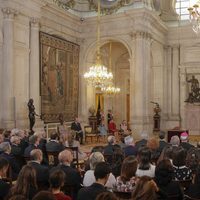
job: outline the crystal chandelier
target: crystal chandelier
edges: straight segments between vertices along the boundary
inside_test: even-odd
[[[114,95],[119,93],[120,92],[120,88],[114,86],[113,82],[110,82],[110,84],[108,86],[101,88],[101,91],[105,94],[110,95]],[[109,49],[109,68],[112,69],[112,58],[111,60],[112,54],[112,42],[110,42]]]
[[[113,75],[110,71],[109,73],[107,68],[101,64],[100,51],[100,0],[98,0],[98,7],[97,24],[97,54],[96,63],[94,66],[90,67],[89,71],[84,74],[84,77],[90,85],[91,84],[93,87],[98,88],[102,88],[109,84],[110,80],[111,82],[113,78]]]
[[[200,31],[200,19],[199,6],[200,2],[199,1],[191,7],[188,8],[190,19],[190,23],[191,21],[193,31],[198,34]]]

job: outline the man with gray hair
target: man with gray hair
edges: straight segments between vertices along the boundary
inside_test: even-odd
[[[171,143],[172,147],[178,147],[180,144],[180,140],[178,136],[177,135],[173,135],[175,136],[172,136],[170,140],[170,145]]]
[[[113,145],[115,145],[116,141],[115,136],[111,135],[109,137],[108,135],[107,142],[108,140],[108,145],[104,147],[104,154],[111,155],[113,154]]]
[[[20,142],[21,142],[20,138],[17,136],[12,136],[10,140],[11,144],[11,153],[15,156],[21,156],[22,152],[22,150],[20,146]]]
[[[72,151],[66,150],[62,151],[58,154],[59,165],[53,168],[52,168],[51,172],[55,170],[60,169],[64,172],[66,176],[65,177],[65,185],[68,185],[73,186],[74,190],[73,192],[72,199],[76,199],[77,193],[81,187],[81,179],[80,175],[77,170],[74,169],[70,166],[73,160],[73,156],[71,152]]]
[[[30,157],[30,152],[34,149],[38,149],[39,147],[40,137],[36,135],[32,135],[31,137],[30,135],[29,142],[29,146],[25,149],[24,154],[25,157]]]
[[[30,155],[31,161],[27,164],[30,165],[35,169],[36,173],[36,178],[38,187],[44,189],[48,189],[49,185],[48,178],[49,180],[49,172],[48,168],[42,165],[41,164],[41,163],[43,159],[43,154],[41,150],[39,149],[33,149],[30,153]]]
[[[9,142],[4,142],[0,144],[0,148],[1,148],[3,152],[4,153],[0,154],[0,157],[2,157],[6,159],[9,163],[12,169],[12,179],[15,180],[16,180],[18,174],[20,170],[19,164],[17,163],[15,158],[11,155],[11,147]]]

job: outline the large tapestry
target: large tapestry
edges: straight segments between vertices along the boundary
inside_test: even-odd
[[[41,111],[42,117],[45,123],[52,122],[57,122],[61,113],[66,121],[72,121],[78,113],[78,90],[79,58],[79,45],[70,42],[60,38],[41,32],[40,33],[40,81],[41,103]]]

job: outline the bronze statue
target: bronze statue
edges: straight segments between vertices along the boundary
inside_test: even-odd
[[[27,105],[29,110],[29,114],[28,117],[29,115],[30,129],[32,135],[34,133],[33,128],[33,127],[35,123],[35,115],[38,116],[35,112],[35,107],[33,103],[34,102],[33,99],[29,99],[29,101]]]

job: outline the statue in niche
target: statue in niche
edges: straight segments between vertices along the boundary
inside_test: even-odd
[[[196,103],[200,102],[200,91],[198,78],[197,80],[193,74],[192,77],[192,78],[188,80],[188,78],[186,78],[186,81],[191,84],[191,92],[190,90],[189,95],[185,102],[192,103]]]
[[[160,122],[161,118],[159,114],[160,111],[161,113],[161,109],[158,103],[156,102],[151,101],[150,103],[155,104],[154,110],[153,108],[155,114],[154,115],[153,120],[154,118],[154,126],[153,131],[160,131]]]

